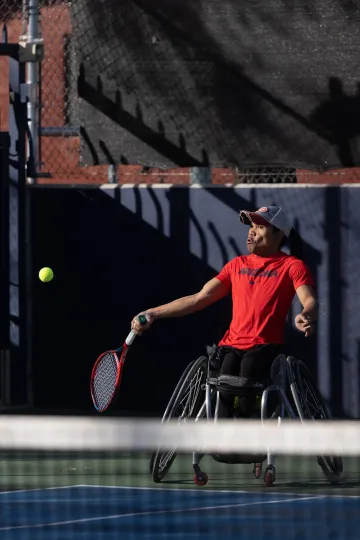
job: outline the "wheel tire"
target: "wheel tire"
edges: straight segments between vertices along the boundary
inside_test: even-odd
[[[318,389],[314,379],[309,369],[303,361],[290,357],[288,358],[289,368],[289,372],[291,389],[297,411],[301,421],[315,419],[312,415],[307,401],[303,398],[303,404],[301,401],[298,392],[304,396],[305,384],[312,395],[320,414],[321,419],[326,420],[331,419],[331,414],[325,401]],[[331,484],[338,484],[341,480],[343,472],[343,461],[341,456],[318,456],[317,461],[322,470],[324,475]]]
[[[276,479],[275,468],[274,466],[270,466],[266,467],[264,475],[264,480],[266,487],[271,487],[274,483]]]
[[[207,484],[208,482],[208,476],[206,473],[202,472],[201,473],[200,475],[196,475],[195,473],[194,480],[195,484],[201,487]]]
[[[260,479],[262,475],[262,463],[256,463],[255,465],[254,463],[253,474],[256,479]]]
[[[180,378],[174,391],[173,392],[165,411],[162,418],[162,423],[168,420],[170,412],[173,406],[174,402],[183,383],[189,371],[193,365],[195,361],[192,361],[185,369]],[[154,463],[157,453],[155,450],[152,454],[149,465],[149,470],[151,475],[153,473],[153,469]]]
[[[205,381],[207,374],[208,361],[207,357],[203,356],[187,366],[184,372],[172,395],[163,417],[162,423],[179,416],[178,411],[179,407],[188,387],[196,373],[201,370],[200,389],[190,415],[187,415],[183,418],[195,418],[205,398],[204,391],[201,386]],[[161,482],[169,471],[176,457],[176,448],[167,450],[160,448],[153,455],[152,478],[155,483]],[[161,463],[164,457],[169,451],[173,452],[165,466],[161,468]]]

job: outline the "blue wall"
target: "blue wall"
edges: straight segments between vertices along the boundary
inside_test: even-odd
[[[360,262],[360,190],[356,187],[235,187],[139,187],[123,186],[98,189],[32,188],[34,291],[34,328],[35,388],[36,404],[41,407],[65,407],[91,411],[88,387],[89,375],[93,362],[102,351],[119,345],[128,331],[131,318],[139,311],[196,291],[232,258],[246,251],[247,228],[239,223],[238,211],[277,203],[290,215],[297,233],[286,250],[303,257],[315,276],[320,304],[320,319],[316,338],[307,340],[293,328],[293,320],[300,307],[295,300],[287,331],[288,351],[305,359],[312,368],[321,390],[336,416],[360,417],[360,286],[356,278]],[[226,299],[205,311],[183,319],[159,321],[148,334],[136,341],[128,358],[122,389],[116,410],[121,413],[160,415],[180,374],[189,361],[203,352],[204,345],[218,339],[226,329],[231,313],[230,300]],[[36,277],[38,269],[45,265],[53,266],[56,279],[50,284],[41,284]],[[51,375],[54,361],[63,367],[51,384],[46,382]],[[64,382],[67,399],[64,403]]]

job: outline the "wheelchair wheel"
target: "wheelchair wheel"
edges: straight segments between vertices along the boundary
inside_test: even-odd
[[[327,420],[332,418],[326,403],[319,391],[312,375],[305,363],[292,357],[288,358],[289,367],[290,387],[297,411],[301,420]],[[318,456],[317,460],[325,476],[330,483],[334,484],[338,484],[341,479],[343,471],[343,461],[341,457],[337,456]]]
[[[193,365],[194,365],[195,361],[192,361],[185,369],[179,380],[175,389],[173,392],[169,402],[163,415],[161,424],[169,419],[169,414],[172,409],[174,402],[183,383],[188,373]],[[154,451],[151,457],[149,467],[151,475],[153,472],[154,461],[158,451]]]
[[[164,414],[162,422],[168,421],[171,419],[178,419],[179,424],[187,419],[196,417],[205,399],[204,385],[207,377],[208,361],[207,357],[202,356],[187,367],[174,391]],[[157,483],[162,481],[170,469],[176,457],[176,448],[172,448],[166,449],[160,448],[153,455],[151,460],[152,464],[152,473],[153,481]]]

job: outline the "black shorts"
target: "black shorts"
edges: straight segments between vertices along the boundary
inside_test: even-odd
[[[265,344],[263,345],[258,345],[250,349],[244,350],[237,349],[230,347],[220,347],[220,359],[221,357],[220,375],[234,375],[248,378],[258,382],[265,380],[269,377],[272,364],[277,355],[282,354],[284,349],[283,345],[271,344]],[[256,395],[256,390],[251,388],[244,388],[239,392],[238,407],[238,416],[246,418],[251,416],[255,407]],[[233,417],[234,413],[234,396],[220,392],[220,401],[218,414],[219,418],[226,418]]]

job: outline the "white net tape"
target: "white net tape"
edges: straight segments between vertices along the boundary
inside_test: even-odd
[[[311,421],[305,422],[285,420],[279,427],[275,421],[262,424],[258,421],[223,421],[216,424],[204,421],[182,423],[170,422],[161,424],[158,420],[143,420],[108,418],[41,417],[33,418],[18,416],[1,416],[0,421],[0,449],[49,450],[92,450],[96,451],[151,450],[160,447],[177,447],[178,451],[191,452],[199,448],[206,448],[206,452],[262,452],[268,448],[279,454],[316,455],[320,454],[352,456],[360,455],[360,422],[350,421]]]

